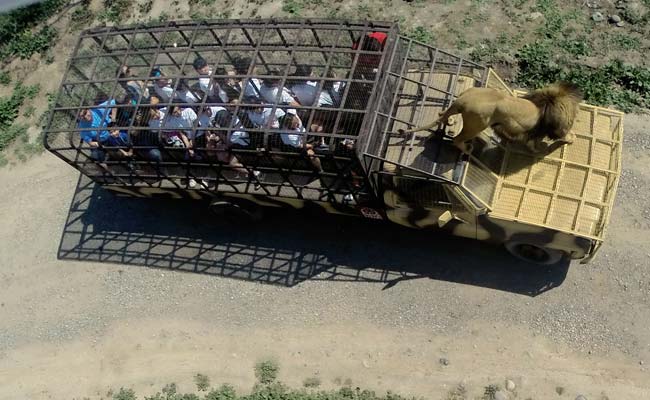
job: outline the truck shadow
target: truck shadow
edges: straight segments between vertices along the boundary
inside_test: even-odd
[[[291,287],[307,280],[370,282],[384,283],[384,289],[388,289],[403,281],[415,279],[432,279],[495,289],[531,296],[535,296],[563,284],[570,263],[547,267],[528,264],[513,258],[501,248],[475,241],[403,228],[394,224],[341,216],[271,209],[261,223],[247,224],[217,218],[207,211],[207,204],[198,201],[126,198],[118,197],[97,185],[82,175],[79,179],[59,245],[58,259],[115,263],[200,273]]]

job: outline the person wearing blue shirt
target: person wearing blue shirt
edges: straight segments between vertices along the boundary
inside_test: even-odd
[[[101,147],[104,141],[106,141],[110,135],[109,131],[105,129],[99,130],[98,128],[104,128],[115,118],[116,108],[110,108],[115,105],[115,100],[111,99],[103,102],[92,108],[82,109],[79,114],[79,119],[78,128],[96,128],[95,130],[88,130],[80,131],[81,139],[91,147],[91,158],[96,161],[104,161],[106,157],[106,153]]]

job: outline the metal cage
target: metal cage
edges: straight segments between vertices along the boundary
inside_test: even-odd
[[[386,58],[396,43],[399,28],[392,23],[309,20],[259,20],[175,21],[143,26],[95,28],[82,32],[70,59],[45,130],[45,147],[101,185],[142,186],[183,189],[195,188],[214,192],[225,191],[333,202],[356,202],[371,192],[359,155],[366,136]]]

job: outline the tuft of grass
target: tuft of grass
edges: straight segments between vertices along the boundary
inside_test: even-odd
[[[136,397],[137,398],[133,389],[128,389],[120,388],[120,389],[117,393],[113,394],[112,395],[113,400],[136,400]]]
[[[414,40],[425,43],[430,44],[434,41],[434,36],[432,32],[426,28],[420,26],[415,27],[415,28],[407,30],[405,34],[408,37]]]
[[[5,85],[9,85],[7,84],[11,83],[11,78],[10,74],[6,71],[0,71],[0,84]]]
[[[610,41],[613,45],[620,48],[624,50],[639,50],[641,46],[641,42],[639,38],[631,36],[627,34],[617,32],[607,36],[606,40]]]
[[[499,385],[496,385],[493,384],[486,386],[484,390],[484,393],[481,399],[484,400],[495,400],[495,396],[497,392],[501,389]]]
[[[0,99],[0,151],[4,150],[8,145],[27,128],[12,124],[18,116],[19,110],[25,100],[29,99],[33,99],[40,90],[39,85],[29,86],[25,86],[20,83],[17,83],[10,97]]]
[[[100,21],[111,22],[115,24],[119,23],[130,16],[130,10],[133,9],[134,0],[103,0],[104,9],[99,13],[98,17]]]
[[[316,377],[308,377],[310,378],[306,378],[303,382],[303,386],[307,388],[315,388],[320,386],[321,385],[321,381],[320,378]]]
[[[269,384],[275,381],[277,377],[279,370],[279,366],[276,361],[270,360],[265,360],[260,362],[255,365],[255,375],[258,380],[261,384]]]
[[[283,11],[291,15],[296,17],[300,16],[300,12],[302,11],[303,6],[302,2],[301,2],[297,0],[283,0],[282,8],[282,12]]]
[[[89,6],[90,0],[84,0],[71,14],[70,28],[73,30],[79,30],[85,27],[90,25],[94,20],[95,16]]]
[[[235,400],[238,398],[234,388],[231,386],[226,384],[218,388],[211,391],[205,395],[204,400]]]
[[[447,397],[446,395],[445,400],[467,400],[467,391],[464,385],[460,384],[448,392]]]
[[[25,58],[29,58],[34,52],[38,52],[49,48],[57,33],[55,28],[45,27],[37,31],[33,31],[34,27],[55,15],[68,3],[68,0],[44,0],[44,1],[17,8],[11,11],[0,14],[0,59],[8,62],[10,57],[19,56]]]
[[[58,30],[52,27],[46,26],[37,31],[25,30],[16,36],[5,46],[0,49],[0,57],[4,58],[16,56],[22,59],[28,59],[35,53],[40,53],[46,51],[53,45],[55,40],[58,36]]]
[[[194,378],[195,383],[199,391],[207,391],[207,390],[210,386],[210,381],[208,376],[198,373],[197,373]]]

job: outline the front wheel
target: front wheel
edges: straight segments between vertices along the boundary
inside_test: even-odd
[[[560,250],[552,249],[518,241],[509,241],[504,244],[507,250],[515,257],[524,261],[541,265],[552,265],[560,262],[563,258],[569,255],[565,252]]]

